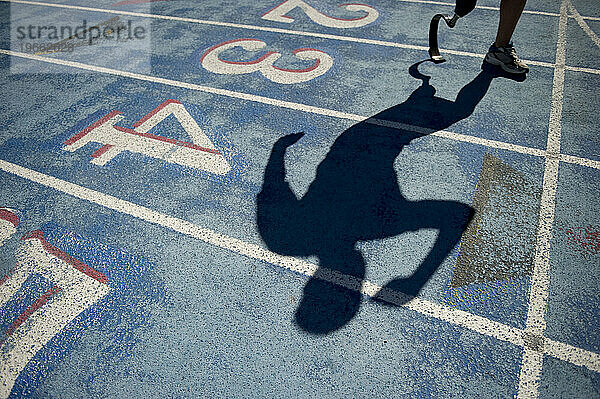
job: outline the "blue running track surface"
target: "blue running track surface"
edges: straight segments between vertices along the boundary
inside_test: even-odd
[[[427,53],[429,21],[436,13],[451,13],[454,4],[425,0],[368,0],[366,5],[321,0],[191,1],[179,0],[0,0],[0,398],[583,398],[600,398],[600,96],[600,7],[596,0],[529,0],[512,40],[531,70],[524,79],[481,62],[496,33],[500,1],[480,0],[476,9],[451,29],[441,24],[438,37],[447,63],[432,64]]]

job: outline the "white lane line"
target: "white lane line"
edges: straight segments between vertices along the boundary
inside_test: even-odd
[[[39,2],[24,0],[0,0],[4,2],[33,5],[87,11],[99,12],[111,14],[133,16],[145,18],[150,18],[209,25],[215,26],[253,30],[295,35],[321,38],[382,46],[414,50],[428,52],[428,46],[412,45],[401,43],[370,39],[303,31],[242,24],[222,22],[190,18],[179,17],[157,14],[153,14],[134,12],[98,8]],[[446,49],[441,49],[442,52],[448,54],[478,58],[483,58],[485,54]],[[523,60],[531,65],[553,68],[553,63],[533,60]]]
[[[172,230],[245,256],[270,263],[307,276],[312,276],[319,266],[300,259],[280,255],[256,245],[203,228],[181,219],[158,212],[146,207],[63,180],[0,159],[0,170],[78,198],[101,206]],[[405,306],[423,314],[446,321],[519,346],[523,345],[521,330],[463,311],[417,298],[415,298]],[[346,275],[336,271],[322,268],[323,279],[360,292],[372,297],[382,290],[382,299],[394,304],[403,304],[406,297],[400,293],[387,290],[383,291],[381,287],[368,281],[363,283],[362,287],[355,277]]]
[[[600,38],[595,34],[584,20],[577,10],[576,10],[573,5],[569,0],[568,5],[570,10],[574,17],[574,18],[583,30],[590,38],[596,45],[596,46],[600,48]]]
[[[420,132],[459,141],[541,157],[545,155],[545,151],[538,149],[492,140],[446,131],[436,131],[389,121],[379,120],[365,116],[322,108],[294,102],[279,100],[267,97],[221,89],[146,75],[69,61],[0,49],[0,54],[18,57],[102,73],[129,78],[157,83],[215,94],[290,109],[320,115],[355,121],[363,121],[368,120],[372,123]]]
[[[445,307],[416,298],[405,306],[418,311],[436,318],[450,322],[461,319],[463,324],[473,324],[469,327],[466,327],[487,335],[494,336],[499,339],[519,345],[523,346],[523,340],[517,334],[520,330],[484,319],[484,321],[498,324],[491,327],[487,326],[481,328],[479,316],[474,315],[454,309]],[[41,3],[22,1],[12,1],[19,3],[24,3],[80,9],[137,16],[168,19],[225,26],[260,30],[279,31],[282,33],[287,33],[330,38],[341,40],[359,41],[365,43],[382,45],[420,50],[426,50],[426,47],[420,46],[412,46],[396,43],[373,40],[342,37],[334,35],[323,35],[306,32],[291,31],[287,30],[267,29],[248,25],[221,23],[183,18],[146,14],[122,12],[113,12],[112,10],[96,9],[85,7],[81,7],[61,5],[50,5],[46,3]],[[546,339],[544,349],[547,354],[575,364],[584,366],[595,371],[600,372],[600,355],[562,343]],[[598,162],[581,158],[565,155],[561,155],[562,161],[580,164],[591,167],[598,167]],[[208,88],[210,90],[202,90],[212,92],[216,94],[227,95],[238,98],[244,98],[244,93],[236,93],[225,90]],[[575,67],[566,67],[566,69],[571,70],[598,74],[600,71],[595,69]],[[365,294],[373,290],[377,291],[380,287],[370,283],[366,282],[361,290]],[[516,151],[540,156],[541,150],[524,147]],[[476,57],[484,56],[481,54],[444,50],[448,53]],[[155,78],[151,80],[160,83],[174,85],[167,79]],[[445,133],[456,136],[462,136],[470,139],[471,137],[448,132],[437,132],[439,136],[446,137]],[[338,113],[337,111],[325,110],[329,112],[321,114],[356,120],[360,119],[349,118],[345,116],[331,115],[330,112]],[[509,148],[499,147],[514,151],[516,150],[511,148],[521,147],[505,143],[495,142],[502,145],[509,146]],[[108,73],[106,68],[96,67],[92,67],[99,72]],[[189,86],[198,86],[194,88],[199,91],[202,86],[186,84],[180,82],[176,82],[182,85]],[[315,269],[309,267],[305,269],[307,275],[311,275]],[[269,101],[259,101],[274,105],[283,106],[280,104],[276,104],[272,103],[273,99],[265,98]],[[548,63],[537,63],[542,66],[552,67],[555,65]],[[461,317],[448,317],[447,310],[451,313],[460,312],[451,316],[463,316]],[[123,73],[119,76],[134,75],[138,75],[120,71],[118,71]],[[600,20],[600,18],[586,17],[583,19]],[[150,219],[143,219],[153,223],[159,223]],[[187,234],[197,238],[202,235]],[[273,100],[278,103],[289,103],[277,100]],[[397,293],[389,293],[385,296],[393,295],[397,295]],[[292,269],[288,267],[291,270],[302,272],[300,269]],[[52,187],[60,191],[67,192],[56,187]],[[185,232],[177,229],[173,229],[185,234]],[[501,336],[495,336],[499,330]],[[531,352],[535,355],[537,352],[527,349]],[[534,361],[540,363],[541,368],[541,359]],[[83,197],[70,193],[69,194],[82,198]],[[306,106],[306,107],[318,109],[317,107]],[[3,51],[5,54],[14,55]],[[161,215],[164,217],[169,218],[167,215]],[[117,208],[109,207],[112,209],[118,210]],[[413,302],[418,305],[412,306]],[[234,93],[237,95],[230,95],[230,93]],[[494,143],[494,141],[488,140],[489,142]],[[258,98],[260,96],[250,96]],[[529,61],[531,64],[536,62]],[[138,78],[140,77],[128,76],[131,77]],[[250,101],[256,101],[255,98]],[[179,220],[185,224],[185,221]],[[282,263],[280,266],[285,267]],[[564,73],[564,65],[562,68]]]
[[[432,5],[439,5],[446,6],[454,8],[455,7],[455,3],[440,2],[436,1],[422,0],[399,0],[397,1],[404,2],[421,4]],[[523,13],[528,14],[550,16],[555,17],[559,17],[560,14],[556,13],[548,12],[533,10],[524,10]],[[500,7],[484,6],[477,6],[474,8],[479,9],[486,10],[499,11]]]
[[[473,144],[525,154],[535,156],[542,157],[546,156],[546,151],[539,149],[512,144],[489,139],[466,135],[443,130],[436,131],[436,130],[420,127],[402,123],[374,118],[369,118],[365,121],[371,124],[420,133],[426,135],[430,135]]]
[[[0,0],[5,2],[34,5],[77,10],[84,11],[90,11],[121,15],[167,20],[216,26],[269,32],[322,38],[391,47],[423,51],[428,51],[428,47],[423,46],[369,39],[358,38],[345,36],[319,33],[261,26],[233,23],[215,21],[181,17],[158,14],[153,14],[116,10],[60,4],[54,4],[24,0]],[[449,50],[442,50],[450,54],[482,58],[486,55],[468,52],[464,52]]]
[[[544,349],[546,354],[553,357],[575,365],[585,367],[600,374],[600,354],[591,352],[572,346],[568,344],[545,338]]]
[[[561,132],[561,121],[563,102],[566,50],[567,0],[563,0],[561,4],[557,43],[552,95],[547,144],[547,153],[555,155],[546,157],[539,217],[534,264],[525,332],[529,336],[538,341],[542,340],[546,327],[545,314],[549,289],[549,282],[550,244],[552,237],[552,227],[554,222],[559,163]],[[519,382],[518,397],[522,399],[536,399],[539,394],[539,382],[543,364],[543,355],[532,347],[525,345]]]
[[[454,8],[455,7],[455,3],[444,2],[427,0],[398,0],[396,1],[403,2],[431,5],[437,5],[446,6]],[[534,10],[527,10],[527,9],[522,12],[525,14],[539,15],[555,17],[560,17],[560,13],[549,12]],[[480,9],[487,10],[498,11],[501,9],[499,7],[487,6],[476,6],[475,9]],[[596,21],[600,21],[600,17],[583,16],[582,19],[587,20]],[[575,16],[569,15],[572,19]]]
[[[230,97],[314,114],[350,120],[359,122],[364,121],[378,125],[408,130],[468,143],[540,157],[547,156],[546,151],[539,149],[472,136],[457,133],[444,130],[437,131],[390,121],[382,120],[365,116],[317,107],[304,104],[274,99],[267,97],[221,89],[146,75],[69,61],[0,49],[0,54],[18,57],[70,67],[123,77],[205,92],[217,95]],[[561,161],[580,165],[600,170],[600,161],[560,154]]]
[[[580,72],[593,74],[600,75],[600,70],[591,68],[583,67],[577,67],[569,66],[565,66],[565,70]]]
[[[583,166],[590,167],[588,168],[600,169],[600,161],[588,159],[570,155],[561,154],[559,159],[563,162],[575,164]]]
[[[600,17],[596,17],[582,16],[582,19],[586,20],[595,21],[600,21]],[[571,16],[569,17],[573,17],[575,16]]]
[[[170,216],[140,205],[48,175],[0,159],[0,170],[77,198],[145,221],[200,240],[206,243],[258,260],[263,261],[308,276],[313,276],[319,266],[300,259],[280,255],[263,248],[258,245],[250,243],[203,228],[185,220]],[[364,295],[371,297],[376,295],[383,300],[412,310],[426,316],[450,323],[517,346],[524,346],[523,330],[513,327],[467,312],[419,298],[414,298],[407,303],[405,294],[385,289],[368,281],[363,281],[362,286],[356,278],[330,269],[322,268],[324,279],[331,282],[360,292]],[[589,351],[552,340],[546,339],[543,349],[547,354],[572,363],[583,366],[594,371],[600,370],[600,355]]]
[[[205,86],[152,76],[108,68],[90,65],[72,61],[63,60],[7,50],[0,49],[1,54],[45,62],[58,65],[76,68],[106,74],[140,80],[209,93],[217,95],[255,102],[316,114],[351,120],[360,121],[367,119],[366,117],[348,113],[297,103],[275,99],[267,97]]]
[[[419,4],[432,5],[437,5],[446,6],[454,8],[455,4],[453,3],[435,1],[425,0],[397,0],[403,2]],[[526,14],[539,15],[555,17],[559,17],[561,15],[559,13],[547,12],[536,10],[524,10],[523,13]],[[499,11],[499,7],[487,6],[477,6],[474,8],[485,10]],[[0,0],[0,1],[20,3],[25,3],[23,4],[31,3],[35,4],[39,2],[30,2],[23,0]],[[582,18],[588,20],[596,21],[600,21],[600,17],[583,16]],[[49,5],[51,4],[42,2],[41,4],[45,5]]]

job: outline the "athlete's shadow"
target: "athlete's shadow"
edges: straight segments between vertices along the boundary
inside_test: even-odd
[[[360,284],[365,274],[365,263],[360,251],[355,248],[357,241],[380,239],[422,229],[436,229],[440,232],[432,249],[410,278],[397,278],[386,284],[386,288],[416,296],[441,263],[456,245],[473,215],[472,207],[459,202],[434,200],[410,201],[401,194],[393,161],[412,140],[445,128],[469,116],[486,93],[493,78],[497,75],[484,71],[462,89],[454,102],[435,96],[435,89],[429,83],[429,77],[418,73],[418,62],[409,68],[410,75],[422,80],[422,85],[412,93],[407,100],[347,129],[335,141],[326,157],[318,167],[316,177],[303,197],[298,199],[285,180],[284,156],[286,148],[299,140],[304,133],[285,135],[275,143],[265,171],[263,187],[257,198],[257,221],[260,234],[270,250],[288,256],[317,255],[321,266],[305,286],[303,298],[296,312],[296,322],[302,329],[315,334],[325,334],[344,326],[357,312],[361,301]],[[336,271],[352,277],[346,280],[346,288],[326,281],[345,279]]]

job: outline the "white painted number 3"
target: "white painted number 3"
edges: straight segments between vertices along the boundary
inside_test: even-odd
[[[281,53],[270,51],[255,60],[242,62],[227,61],[220,58],[219,54],[226,50],[236,47],[240,47],[247,51],[256,51],[266,47],[266,43],[256,39],[238,39],[224,42],[210,48],[203,54],[200,60],[201,65],[206,69],[211,72],[219,74],[243,74],[252,73],[258,71],[265,77],[274,82],[284,84],[292,84],[304,82],[311,80],[326,73],[333,66],[333,58],[324,52],[319,50],[307,48],[294,49],[293,53],[296,57],[302,60],[315,60],[312,66],[302,69],[288,69],[277,67],[273,65],[281,56]]]
[[[349,11],[356,12],[363,12],[367,14],[357,18],[346,19],[331,17],[321,13],[302,0],[286,0],[262,16],[263,19],[277,22],[292,23],[294,19],[285,15],[296,7],[300,8],[312,20],[316,23],[327,27],[338,28],[352,28],[361,27],[373,22],[378,18],[379,14],[377,10],[365,4],[343,4],[339,6]]]

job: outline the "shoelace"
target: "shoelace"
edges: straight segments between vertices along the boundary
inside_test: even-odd
[[[518,56],[517,57],[516,51],[512,45],[509,45],[504,48],[505,50],[505,54],[509,55],[514,61],[515,62],[519,62],[521,61]]]

